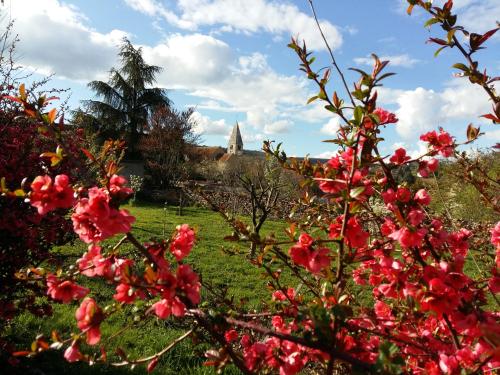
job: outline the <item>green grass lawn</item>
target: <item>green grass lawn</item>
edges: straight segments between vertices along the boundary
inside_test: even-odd
[[[204,280],[216,286],[227,287],[230,295],[234,295],[236,300],[245,299],[250,306],[258,307],[259,301],[269,299],[270,295],[266,287],[267,280],[262,274],[263,270],[252,266],[245,255],[249,251],[242,245],[223,241],[224,237],[232,233],[231,229],[217,213],[197,208],[186,208],[183,216],[176,215],[176,208],[157,205],[136,205],[128,208],[137,219],[132,231],[140,241],[145,242],[154,238],[169,237],[178,224],[188,223],[197,229],[197,243],[186,261],[194,267]],[[134,323],[135,312],[132,307],[128,306],[121,311],[113,315],[102,324],[103,338],[113,337],[103,342],[109,349],[108,360],[115,361],[119,360],[112,348],[122,347],[132,359],[154,354],[190,328],[175,319],[162,321],[152,317],[139,325]],[[18,344],[20,350],[29,347],[37,333],[44,333],[47,337],[54,328],[64,337],[68,337],[73,332],[78,332],[74,315],[77,304],[67,305],[57,304],[52,317],[40,319],[28,314],[24,314],[17,318],[9,329],[10,340]],[[26,363],[33,368],[43,372],[30,372],[34,374],[64,374],[70,372],[77,374],[146,374],[145,366],[138,366],[133,369],[126,367],[119,368],[102,365],[90,367],[84,363],[69,364],[62,357],[62,352],[47,352]],[[204,355],[207,345],[195,345],[188,338],[161,359],[156,373],[163,374],[214,374],[213,368],[203,366]],[[114,288],[99,279],[82,278],[81,282],[92,287],[92,296],[103,306],[111,300]],[[76,240],[75,244],[62,247],[56,250],[71,264],[86,251],[86,245]],[[279,239],[284,239],[285,222],[269,222],[263,229],[264,234],[274,233]],[[349,285],[352,293],[369,306],[372,294],[349,281]],[[467,272],[472,276],[477,276],[481,266],[469,260],[466,265]],[[228,248],[236,247],[244,254],[231,256],[221,250],[222,245]],[[230,366],[225,369],[224,374],[239,374],[236,368]],[[121,250],[124,254],[133,251],[131,245],[124,244]],[[112,335],[127,326],[132,327],[114,336]],[[282,281],[285,283],[292,279],[285,274]],[[107,241],[108,246],[117,242],[119,236],[112,241]],[[27,375],[31,373],[24,370],[20,374]],[[494,303],[490,300],[490,307],[494,308]],[[206,293],[202,288],[202,295]]]
[[[266,281],[262,276],[262,271],[251,265],[244,255],[230,256],[221,251],[222,246],[230,247],[238,246],[231,242],[223,242],[223,238],[231,233],[231,229],[217,213],[197,208],[185,208],[183,216],[178,216],[175,207],[138,204],[126,207],[138,219],[133,228],[134,235],[143,242],[156,238],[168,237],[178,224],[187,223],[197,229],[197,243],[186,261],[193,266],[204,279],[215,285],[227,287],[230,295],[234,295],[238,299],[246,299],[250,305],[257,306],[261,298],[269,298],[269,292],[265,289]],[[127,330],[105,343],[110,346],[123,348],[132,359],[154,354],[188,329],[173,319],[162,321],[153,318],[138,326]],[[30,345],[37,332],[49,336],[52,329],[57,329],[63,337],[78,331],[73,313],[78,305],[64,305],[58,304],[51,318],[39,319],[27,313],[16,319],[9,331],[11,339],[18,343],[20,349]],[[186,340],[161,359],[158,374],[214,374],[213,368],[203,366],[204,360],[203,353],[207,346],[195,346]],[[50,352],[39,356],[33,360],[32,365],[47,374],[62,374],[70,371],[80,374],[145,374],[145,366],[117,368],[102,365],[89,367],[85,364],[67,364],[62,357],[62,352]],[[102,323],[103,339],[129,324],[133,326],[134,311],[128,307],[114,316]],[[104,304],[109,301],[114,291],[113,287],[98,279],[81,278],[83,282],[91,286],[93,297],[100,303]],[[86,245],[76,240],[75,244],[62,247],[56,250],[66,258],[66,263],[73,263],[86,249]],[[263,230],[265,234],[272,232],[279,236],[286,224],[278,222],[268,222]],[[131,245],[124,244],[120,250],[126,253],[132,250]],[[224,373],[230,374],[239,372],[234,368],[228,367]],[[117,360],[111,351],[107,358]],[[119,237],[107,242],[111,245],[117,241]],[[246,251],[240,245],[239,250]]]

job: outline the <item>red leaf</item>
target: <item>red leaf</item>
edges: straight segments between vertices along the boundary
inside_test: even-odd
[[[28,355],[32,353],[29,351],[18,351],[13,353],[12,352],[12,356],[17,357],[23,357]]]
[[[50,124],[53,124],[55,120],[57,113],[57,112],[56,108],[53,108],[47,115],[48,120]]]
[[[496,28],[489,31],[482,35],[478,42],[477,43],[477,47],[478,47],[482,44],[492,36],[500,29],[498,28]]]
[[[492,114],[487,114],[479,116],[490,120],[491,120],[496,123],[500,123],[500,118],[497,117]]]
[[[2,99],[7,99],[21,104],[23,103],[22,100],[16,97],[8,95],[4,95],[3,97],[2,95]]]
[[[92,161],[95,161],[95,157],[86,149],[85,148],[81,148],[81,150],[86,156],[86,157]]]
[[[442,39],[436,38],[429,38],[428,42],[432,42],[438,44],[438,45],[447,46],[448,44],[448,42]]]
[[[157,357],[150,361],[147,367],[147,372],[150,373],[153,371],[158,363],[159,358]]]

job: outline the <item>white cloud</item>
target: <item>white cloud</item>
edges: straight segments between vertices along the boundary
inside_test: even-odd
[[[227,44],[211,36],[199,34],[182,35],[174,34],[155,46],[142,46],[147,63],[163,66],[164,70],[158,77],[158,84],[165,87],[185,90],[187,94],[201,99],[202,103],[195,108],[217,110],[228,112],[242,112],[246,114],[244,121],[253,133],[273,134],[287,132],[292,126],[296,114],[288,111],[288,107],[296,107],[305,103],[307,95],[307,85],[305,79],[279,74],[268,65],[266,56],[260,53],[241,56],[236,56]]]
[[[329,159],[338,154],[338,152],[336,151],[326,151],[319,154],[313,156],[314,158],[325,159]]]
[[[102,79],[106,77],[106,73],[116,62],[117,46],[127,33],[120,30],[113,30],[108,33],[99,33],[85,25],[86,19],[76,7],[68,5],[57,0],[25,0],[21,1],[7,0],[5,5],[6,9],[10,9],[15,23],[15,32],[19,34],[20,41],[18,45],[19,63],[42,74],[49,74],[56,73],[58,77],[71,79],[86,82],[97,78]],[[8,20],[4,17],[1,23],[3,28]]]
[[[403,54],[399,55],[395,55],[379,56],[380,61],[390,60],[390,66],[399,66],[409,68],[413,67],[420,60],[412,58],[407,54]],[[356,64],[372,66],[374,62],[373,58],[369,55],[366,57],[359,57],[353,59]]]
[[[221,80],[230,73],[229,67],[234,58],[230,47],[225,43],[208,35],[196,34],[185,35],[173,34],[168,37],[165,41],[153,47],[147,46],[142,46],[145,60],[151,64],[161,66],[163,70],[158,77],[158,82],[165,87],[179,89],[190,89],[196,86],[205,85],[209,85]]]
[[[321,132],[328,135],[333,136],[335,136],[340,127],[340,120],[338,116],[337,116],[330,118],[330,119],[326,124],[325,123],[321,129]]]
[[[497,0],[455,0],[453,10],[458,13],[458,24],[463,25],[471,32],[481,33],[489,30],[495,28],[496,24],[500,17],[500,2]],[[496,36],[497,40],[499,37],[497,34]]]
[[[272,134],[285,133],[289,131],[293,123],[289,120],[278,120],[273,122],[265,124],[264,129],[264,133],[267,134]]]
[[[171,11],[167,9],[159,2],[155,0],[124,0],[126,4],[135,10],[145,14],[149,16],[160,17],[164,18],[168,22],[173,25],[183,29],[192,30],[196,29],[196,25],[186,21],[181,20],[176,14]]]
[[[380,102],[384,104],[395,104],[399,107],[395,112],[400,121],[396,125],[396,130],[403,139],[410,139],[418,135],[441,126],[456,124],[464,125],[470,122],[485,122],[477,117],[490,111],[491,106],[487,95],[480,86],[470,84],[467,80],[454,80],[447,85],[444,90],[440,91],[429,90],[421,87],[411,90],[393,90],[386,88],[379,91]]]
[[[222,135],[227,134],[230,128],[226,123],[224,119],[216,120],[212,120],[208,117],[203,115],[196,111],[192,113],[191,118],[195,123],[194,132],[201,135]]]
[[[312,49],[325,49],[324,45],[314,20],[310,15],[300,11],[298,7],[290,3],[264,0],[177,0],[178,15],[168,10],[160,3],[154,0],[124,0],[127,4],[136,10],[151,16],[161,16],[168,22],[180,28],[194,30],[202,26],[213,26],[216,32],[242,32],[247,34],[265,32],[277,35],[299,36],[300,40],[304,39]],[[321,20],[320,24],[332,48],[337,49],[342,43],[342,37],[339,29],[328,21]]]
[[[396,125],[396,130],[403,138],[408,139],[412,138],[436,127],[439,123],[443,121],[442,110],[444,103],[439,94],[431,90],[427,90],[421,87],[419,87],[414,90],[409,90],[400,95],[397,100],[399,107],[396,114],[400,121]]]
[[[458,15],[458,19],[457,24],[465,27],[469,32],[482,33],[496,27],[496,21],[499,21],[500,9],[500,2],[497,0],[454,0],[452,12]],[[408,6],[407,1],[397,2],[397,6],[400,13],[406,15],[406,10]],[[415,6],[414,15],[419,16],[424,20],[429,19],[428,15]],[[448,0],[435,0],[435,4],[440,7]],[[497,32],[497,34],[493,38],[499,41],[500,37]]]
[[[498,129],[496,130],[486,131],[484,137],[489,141],[496,142],[500,142],[500,129]]]

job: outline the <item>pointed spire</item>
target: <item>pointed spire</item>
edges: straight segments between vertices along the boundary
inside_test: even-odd
[[[229,139],[227,153],[232,154],[242,154],[243,152],[243,143],[240,131],[238,122],[237,121],[235,125],[233,128],[231,135]]]

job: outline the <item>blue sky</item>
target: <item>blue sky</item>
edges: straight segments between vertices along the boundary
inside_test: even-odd
[[[239,121],[246,149],[259,149],[264,138],[282,142],[289,155],[327,156],[333,153],[332,145],[320,141],[332,138],[338,122],[318,103],[306,106],[306,100],[317,90],[298,72],[298,59],[286,45],[292,35],[302,37],[317,56],[316,68],[329,65],[329,59],[310,13],[307,0],[42,0],[7,0],[1,8],[3,25],[11,16],[15,21],[15,31],[19,33],[18,62],[38,75],[55,74],[52,86],[71,88],[70,106],[77,107],[80,100],[93,97],[85,83],[95,79],[106,80],[109,69],[116,64],[117,45],[125,35],[137,46],[142,47],[147,62],[164,67],[157,84],[168,89],[169,95],[179,110],[194,105],[198,131],[207,145],[224,145],[234,123]],[[395,111],[400,119],[399,124],[386,130],[383,151],[388,153],[404,144],[415,154],[424,146],[417,142],[418,134],[442,126],[463,140],[467,123],[482,124],[477,115],[488,113],[490,106],[484,93],[463,80],[453,77],[450,65],[460,60],[457,51],[444,51],[437,60],[433,56],[435,47],[424,42],[431,34],[422,27],[425,17],[418,13],[410,17],[404,12],[406,0],[368,0],[346,1],[316,0],[315,4],[323,26],[339,63],[344,69],[353,66],[369,69],[367,56],[373,52],[392,61],[389,70],[398,73],[389,79],[379,93],[379,105]],[[500,19],[500,0],[456,0],[455,5],[464,25],[476,32],[483,32],[495,26],[495,21]],[[480,52],[481,61],[491,74],[499,75],[500,59],[498,52],[500,36],[491,39],[489,50]],[[480,145],[484,146],[500,141],[500,131],[486,124],[482,129],[487,135]],[[355,81],[356,75],[347,73],[348,82]],[[341,89],[335,77],[331,86]]]

